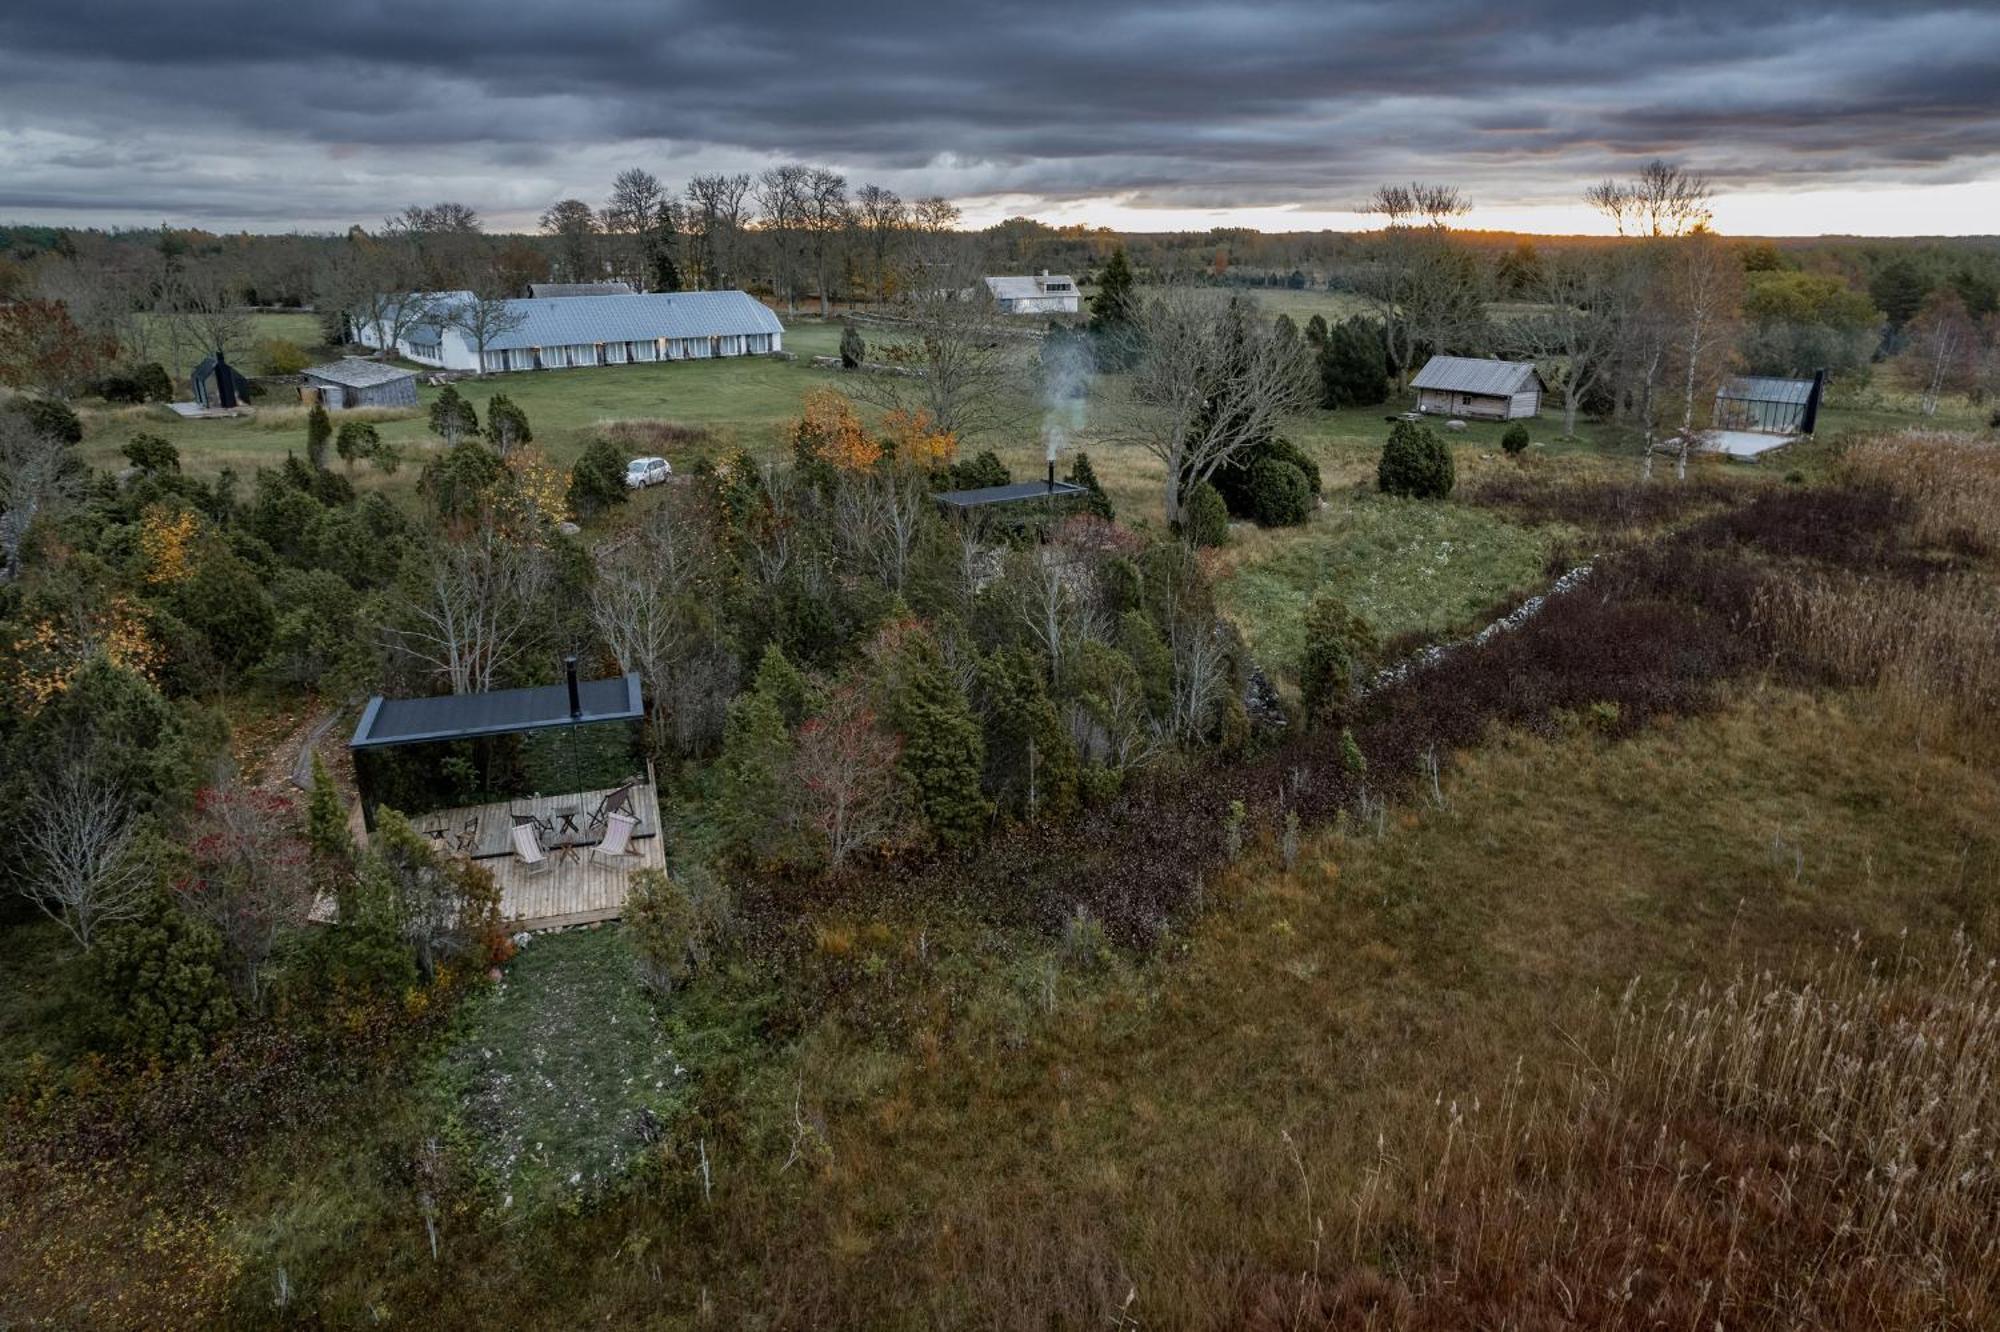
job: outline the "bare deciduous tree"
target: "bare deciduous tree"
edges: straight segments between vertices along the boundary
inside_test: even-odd
[[[754,192],[762,227],[771,239],[772,247],[774,292],[786,301],[789,313],[796,314],[802,239],[806,226],[812,169],[800,164],[782,164],[765,170],[759,177]]]
[[[663,740],[670,737],[678,753],[704,753],[720,736],[725,709],[736,681],[737,662],[724,643],[716,607],[721,588],[724,554],[717,540],[715,516],[695,493],[676,487],[651,512],[634,538],[602,556],[592,595],[593,622],[623,669],[637,671],[650,689],[652,725]]]
[[[752,185],[748,174],[693,176],[686,189],[695,266],[692,285],[711,290],[738,284],[737,258],[741,232],[746,221],[746,201]]]
[[[24,894],[67,931],[83,950],[88,951],[102,927],[136,916],[143,906],[152,883],[152,866],[138,844],[139,819],[132,803],[113,787],[72,763],[36,791],[27,808],[21,840],[30,864],[20,883]]]
[[[1706,227],[1712,216],[1710,205],[1713,189],[1706,177],[1661,159],[1647,163],[1636,178],[1626,181],[1607,179],[1585,190],[1585,201],[1611,221],[1619,236],[1634,234],[1657,238],[1683,236]]]
[[[1580,403],[1606,379],[1627,331],[1634,293],[1613,259],[1595,254],[1558,251],[1542,262],[1529,293],[1546,308],[1542,314],[1516,322],[1510,331],[1520,346],[1542,364],[1544,377],[1562,396],[1564,437],[1574,437]]]
[[[599,280],[602,275],[598,259],[599,219],[588,203],[572,198],[560,200],[545,211],[540,218],[540,226],[555,242],[557,267],[564,280],[572,282],[590,282]]]
[[[1379,187],[1363,210],[1383,219],[1371,266],[1364,272],[1362,285],[1384,323],[1385,339],[1400,382],[1407,378],[1421,345],[1438,349],[1457,340],[1468,317],[1484,315],[1477,285],[1468,289],[1467,280],[1477,269],[1449,239],[1450,224],[1470,211],[1470,202],[1453,186],[1414,182]]]
[[[12,582],[21,572],[22,547],[35,521],[51,512],[74,494],[79,477],[62,441],[43,435],[20,413],[0,411],[0,582]]]
[[[487,371],[486,357],[490,343],[517,329],[526,322],[526,315],[512,306],[505,294],[496,294],[489,290],[459,296],[438,311],[444,322],[460,331],[473,343],[477,358],[475,374],[483,376]]]
[[[1180,521],[1185,495],[1246,447],[1271,437],[1283,424],[1315,402],[1316,389],[1302,339],[1285,340],[1241,297],[1219,298],[1209,290],[1171,289],[1138,311],[1137,338],[1141,349],[1131,377],[1130,401],[1114,437],[1143,448],[1163,464],[1165,513],[1171,523]]]
[[[545,552],[510,541],[487,522],[462,539],[439,541],[412,556],[394,590],[383,632],[388,646],[456,693],[488,691],[538,640],[540,605],[552,580]]]
[[[802,224],[813,259],[821,315],[824,319],[829,313],[837,246],[850,219],[845,176],[823,168],[813,168],[806,173],[802,198]]]
[[[855,395],[886,410],[928,414],[938,429],[964,436],[1016,427],[1025,419],[1031,369],[1018,341],[994,326],[995,317],[982,283],[918,291],[905,309],[911,336],[905,362],[913,374],[867,374],[855,378]]]
[[[869,261],[869,280],[876,299],[885,299],[888,293],[889,276],[894,269],[896,250],[908,228],[910,209],[897,193],[870,182],[862,186],[855,195],[855,213],[866,244]]]

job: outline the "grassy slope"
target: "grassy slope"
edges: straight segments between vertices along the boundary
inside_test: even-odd
[[[642,1188],[593,1215],[499,1241],[461,1238],[447,1272],[403,1262],[386,1307],[466,1324],[497,1316],[548,1327],[709,1313],[724,1324],[1090,1326],[1129,1314],[1152,1326],[1233,1326],[1249,1283],[1314,1263],[1316,1218],[1333,1253],[1347,1200],[1375,1160],[1377,1139],[1436,1098],[1490,1090],[1519,1059],[1533,1079],[1554,1075],[1576,1057],[1562,1023],[1592,992],[1774,965],[1864,931],[1876,950],[1893,950],[1899,930],[1933,937],[1969,920],[1986,948],[2000,942],[2000,779],[1976,759],[1910,746],[1867,698],[1756,689],[1723,713],[1611,745],[1584,731],[1553,742],[1508,737],[1453,762],[1442,805],[1393,814],[1381,835],[1315,837],[1289,874],[1256,850],[1166,965],[1122,964],[1097,979],[1055,972],[1049,989],[992,976],[952,1028],[925,1037],[823,1024],[767,1080],[781,1096],[739,1094],[731,1113],[774,1120],[749,1159],[719,1161],[710,1206],[690,1205],[687,1188]],[[816,1168],[781,1171],[795,1079],[806,1119],[825,1133]],[[850,985],[865,992],[870,973],[857,953]],[[662,1253],[665,1277],[631,1253]]]

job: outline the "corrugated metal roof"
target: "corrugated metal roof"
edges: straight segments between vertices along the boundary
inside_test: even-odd
[[[509,310],[522,315],[525,321],[517,328],[488,340],[487,350],[591,344],[599,342],[782,333],[784,327],[769,309],[742,291],[721,291],[507,299],[504,303]],[[422,325],[430,328],[447,321],[456,304],[473,299],[469,291],[418,293],[428,308]]]
[[[568,298],[592,295],[633,295],[633,288],[623,280],[593,283],[529,283],[528,287],[531,298]]]
[[[1433,356],[1411,381],[1412,387],[1485,396],[1510,396],[1527,388],[1531,380],[1540,380],[1536,368],[1531,362],[1508,362],[1494,359],[1445,356]]]
[[[1811,379],[1794,379],[1754,376],[1739,376],[1726,379],[1717,392],[1717,400],[1765,402],[1788,405],[1804,406],[1809,400],[1815,381]]]
[[[638,719],[643,713],[639,676],[635,672],[619,677],[578,683],[582,716],[571,718],[566,684],[409,699],[389,699],[378,696],[369,702],[349,746],[356,749],[383,747],[528,731],[575,724]]]
[[[370,387],[415,377],[412,371],[390,364],[361,358],[349,357],[332,363],[310,367],[302,372],[304,376],[350,387],[361,388]]]
[[[997,300],[1029,299],[1049,296],[1064,297],[1077,295],[1075,281],[1067,274],[1046,274],[1038,276],[988,276],[984,281],[992,297]],[[1046,285],[1051,283],[1067,284],[1067,289],[1059,291],[1049,291]]]
[[[742,291],[672,293],[511,299],[504,303],[510,312],[523,316],[521,325],[486,341],[488,351],[612,342],[783,333],[783,325],[767,307]],[[440,300],[441,315],[451,307],[450,297]]]

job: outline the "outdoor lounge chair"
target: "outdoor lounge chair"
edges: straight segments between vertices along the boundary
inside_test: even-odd
[[[539,840],[537,822],[531,818],[524,819],[517,815],[509,836],[514,857],[528,875],[544,873],[550,868],[550,861]]]
[[[607,817],[605,834],[602,841],[592,849],[592,856],[616,860],[637,860],[637,855],[629,847],[630,837],[639,824],[631,815],[614,813]]]
[[[628,781],[606,794],[589,816],[588,831],[590,835],[596,835],[605,828],[608,818],[615,814],[631,815],[631,795],[638,784]]]

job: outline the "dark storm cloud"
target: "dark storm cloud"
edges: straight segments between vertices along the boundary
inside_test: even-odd
[[[1148,203],[1350,205],[1381,177],[1420,175],[1464,181],[1490,202],[1573,195],[1579,183],[1659,152],[1686,158],[1730,183],[1969,178],[1992,166],[2000,134],[2000,12],[1926,5],[1742,3],[1602,4],[1530,0],[1510,6],[1454,0],[1351,4],[988,3],[959,13],[942,4],[629,3],[501,6],[492,0],[297,6],[79,3],[12,5],[0,17],[0,214],[62,207],[111,215],[159,212],[219,223],[369,219],[416,197],[453,195],[500,215],[532,211],[560,192],[598,192],[614,166],[643,161],[668,177],[793,157],[828,162],[906,190],[1064,200],[1117,195]]]

